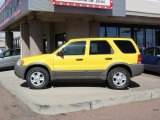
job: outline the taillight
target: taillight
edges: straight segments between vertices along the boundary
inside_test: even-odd
[[[138,63],[142,63],[142,57],[140,53],[138,56]]]

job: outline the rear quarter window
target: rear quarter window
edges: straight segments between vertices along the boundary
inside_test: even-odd
[[[133,44],[131,43],[133,42],[127,41],[124,40],[124,41],[115,40],[114,42],[121,51],[121,52],[126,53],[136,53],[136,50]]]

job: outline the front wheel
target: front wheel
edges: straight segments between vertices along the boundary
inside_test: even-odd
[[[29,89],[42,89],[46,88],[49,83],[49,76],[48,72],[44,69],[40,67],[35,67],[31,69],[30,69],[27,74],[26,78],[28,86],[31,88]]]
[[[118,90],[126,89],[128,87],[130,80],[130,74],[129,73],[126,69],[119,67],[112,69],[109,73],[107,78],[109,86],[113,89],[120,89]]]

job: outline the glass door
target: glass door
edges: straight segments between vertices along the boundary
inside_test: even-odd
[[[66,33],[59,33],[61,34],[56,34],[55,37],[55,49],[56,49],[66,42]]]
[[[134,38],[137,44],[138,45],[140,50],[144,50],[146,46],[145,45],[146,37],[146,33],[145,29],[141,28],[134,28]]]

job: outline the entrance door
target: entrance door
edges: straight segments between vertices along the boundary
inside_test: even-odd
[[[46,53],[48,53],[48,48],[47,50],[48,43],[46,38],[44,38],[43,41],[43,54]]]
[[[141,28],[134,28],[134,39],[139,47],[140,50],[144,50],[145,48],[145,44],[146,36],[145,29]]]
[[[66,33],[59,33],[61,34],[56,34],[55,37],[55,49],[56,49],[60,46],[66,42]]]

